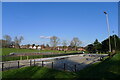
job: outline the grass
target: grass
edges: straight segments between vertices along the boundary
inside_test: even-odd
[[[119,80],[120,78],[120,53],[115,55],[111,58],[108,58],[101,62],[97,63],[94,64],[87,67],[82,70],[79,70],[81,71],[74,73],[76,72],[69,72],[56,70],[47,68],[37,67],[28,67],[17,69],[5,71],[3,71],[3,78],[65,78],[74,79],[72,78],[76,79],[80,78],[85,79],[89,79],[87,78],[92,79],[107,80],[112,80],[114,79]]]
[[[2,55],[1,53],[2,56],[6,55],[10,55],[8,54],[13,52],[16,53],[28,53],[31,52],[29,53],[34,52],[48,52],[61,53],[66,53],[64,51],[52,50],[40,50],[26,49],[22,49],[8,48],[0,48],[1,51],[2,49]],[[82,51],[67,51],[67,53],[71,53],[80,52]]]
[[[6,71],[3,72],[3,78],[75,78],[76,76],[72,74],[74,73],[70,72],[66,72],[52,69],[50,69],[43,67],[39,67],[35,66],[37,67],[26,67],[18,69],[17,69]]]
[[[60,56],[71,55],[75,55],[79,53],[65,53],[63,54],[57,54],[45,55],[34,55],[28,56],[28,59],[30,59],[43,58],[53,57]],[[2,57],[2,61],[6,61],[17,60],[22,60],[20,59],[25,60],[27,59],[27,56],[17,56],[15,57]]]
[[[56,54],[46,55],[48,54],[44,55],[32,55],[28,56],[29,59],[41,58],[54,57],[58,56],[71,55],[72,53],[72,55],[76,53],[77,52],[81,52],[79,51],[67,51],[67,53],[63,52],[65,51],[50,50],[40,50],[26,49],[22,49],[8,48],[4,48],[0,49],[1,51],[2,49],[2,55],[1,53],[2,56],[9,55],[9,53],[13,53],[12,52],[20,54],[18,53],[27,53],[31,52],[29,53],[34,52],[50,52],[59,53],[63,53],[61,54]],[[16,60],[20,60],[21,58],[20,56],[13,57],[7,56],[9,57],[2,57],[2,61],[7,61]],[[23,60],[27,59],[27,56],[22,56],[22,59]]]
[[[118,54],[117,54],[111,58],[109,58],[102,62],[98,63],[96,63],[92,65],[91,66],[84,69],[78,72],[78,76],[79,74],[78,78],[92,78],[90,79],[98,78],[104,80],[102,79],[106,80],[110,80],[112,77],[112,79],[116,79],[120,78],[120,53]]]

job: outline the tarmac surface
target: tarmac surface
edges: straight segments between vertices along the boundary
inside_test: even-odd
[[[0,70],[4,70],[3,71],[5,70],[18,68],[22,67],[33,66],[40,66],[45,67],[52,68],[60,70],[71,71],[78,71],[90,65],[91,64],[96,63],[94,62],[98,62],[100,61],[100,57],[102,56],[104,57],[108,55],[106,54],[99,55],[97,54],[91,54],[93,55],[87,54],[80,54],[78,55],[74,55],[60,56],[56,57],[44,58],[35,59],[27,60],[22,60],[10,61],[0,62]],[[1,67],[3,66],[3,68]],[[3,65],[2,64],[3,62]]]

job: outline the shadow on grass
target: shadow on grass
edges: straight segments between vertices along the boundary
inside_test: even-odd
[[[37,72],[35,71],[39,71],[37,70],[41,68],[39,67],[23,67],[25,68],[21,68],[12,70],[4,71],[3,74],[3,78],[28,78],[34,74]]]
[[[73,72],[61,71],[53,69],[44,68],[42,67],[43,68],[36,66],[38,67],[29,67],[23,68],[12,70],[7,71],[3,72],[3,78],[34,78],[32,79],[36,78],[34,79],[39,78],[53,78],[51,79],[58,78],[66,78],[70,79],[68,78],[73,79],[73,78],[76,79],[91,79],[106,80],[118,79],[117,80],[120,78],[119,75],[120,77],[120,58],[113,57],[112,59],[107,59],[104,61],[99,63],[95,63],[95,64],[88,66],[90,67],[83,68],[85,69],[78,71],[80,72]],[[72,63],[77,64],[78,64],[78,63],[68,59],[67,58],[65,62],[68,63],[68,62],[72,64]],[[55,63],[56,65],[58,64],[56,63]],[[63,69],[63,67],[60,68]],[[85,65],[84,63],[83,65]],[[66,69],[67,71],[67,68]]]
[[[36,79],[34,80],[39,79],[45,79],[43,78],[52,79],[50,78],[54,79],[57,78],[55,79],[60,78],[68,78],[69,80],[69,78],[73,79],[74,77],[72,73],[70,72],[65,72],[57,70],[40,67],[35,67],[37,66],[33,67],[28,67],[17,69],[7,71],[3,72],[3,80],[10,79],[16,79],[20,78],[25,79]]]
[[[85,78],[96,79],[94,78],[101,79],[109,80],[116,79],[120,79],[119,75],[120,77],[120,58],[119,59],[115,57],[111,58],[113,59],[108,58],[108,59],[98,64],[94,64],[78,72],[77,71],[78,77],[79,78]],[[116,56],[118,57],[119,56],[120,57],[120,55]]]

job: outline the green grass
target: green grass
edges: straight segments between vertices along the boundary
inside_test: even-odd
[[[2,78],[75,78],[76,76],[71,72],[67,72],[51,69],[50,69],[43,67],[45,68],[41,67],[39,67],[35,66],[37,67],[26,67],[18,69],[11,70],[5,71],[4,71],[2,76],[4,77]]]
[[[76,55],[78,53],[65,53],[63,54],[57,54],[45,55],[34,55],[28,56],[28,59],[31,59],[42,58],[55,57],[59,56],[72,55]],[[18,56],[14,57],[2,57],[2,61],[6,61],[17,60],[26,60],[27,58],[27,56]]]
[[[31,52],[29,53],[34,52],[50,52],[59,53],[63,53],[61,54],[56,54],[46,55],[48,54],[44,55],[32,55],[28,56],[29,59],[42,58],[53,57],[60,56],[69,55],[73,53],[79,52],[81,51],[67,51],[67,53],[63,52],[65,51],[50,50],[42,50],[38,51],[40,50],[26,49],[22,49],[8,48],[4,48],[0,49],[1,51],[2,49],[2,55],[1,53],[2,56],[9,55],[9,53],[13,53],[12,52],[20,54],[18,53],[27,53]],[[2,61],[7,61],[16,60],[20,60],[20,56],[15,56],[17,57],[2,57]],[[27,59],[27,56],[22,56],[22,60],[23,60]]]
[[[111,58],[109,58],[102,62],[98,63],[96,63],[78,72],[78,74],[79,76],[77,77],[82,78],[89,78],[94,79],[92,78],[106,79],[104,80],[108,79],[108,80],[112,78],[112,79],[116,79],[119,78],[120,80],[120,53],[118,54],[117,54]]]
[[[0,54],[4,56],[5,55],[10,55],[8,54],[13,52],[16,53],[23,53],[36,52],[48,52],[61,53],[66,53],[64,51],[50,50],[40,50],[26,49],[22,49],[8,48],[4,48],[0,49],[1,51],[2,49],[2,54]],[[72,53],[79,52],[81,51],[67,51],[67,53]]]
[[[99,62],[89,66],[80,71],[75,73],[76,72],[69,72],[56,70],[52,69],[37,67],[28,67],[17,69],[5,71],[3,71],[3,78],[72,78],[70,79],[74,78],[76,79],[81,78],[88,79],[88,78],[92,80],[92,79],[107,80],[112,80],[114,79],[119,80],[120,78],[120,53],[115,55],[111,58],[108,58],[102,62]]]

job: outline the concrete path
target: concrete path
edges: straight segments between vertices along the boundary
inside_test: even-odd
[[[44,58],[35,59],[31,59],[31,61],[29,60],[21,60],[11,61],[7,61],[3,62],[4,63],[4,67],[3,70],[13,69],[16,68],[21,67],[32,66],[36,65],[37,66],[42,66],[42,61],[44,61],[43,64],[44,67],[52,68],[52,61],[53,63],[53,68],[55,69],[64,70],[64,69],[68,71],[73,71],[77,70],[76,71],[80,70],[84,68],[90,64],[97,62],[100,58],[101,55],[97,55],[95,54],[91,55],[87,54],[83,55],[85,54],[81,54],[77,55],[73,55],[61,56],[56,57]],[[0,63],[0,67],[1,65],[0,70],[2,70],[2,62]],[[104,54],[103,54],[102,56],[108,56]],[[17,62],[19,61],[19,63]]]

